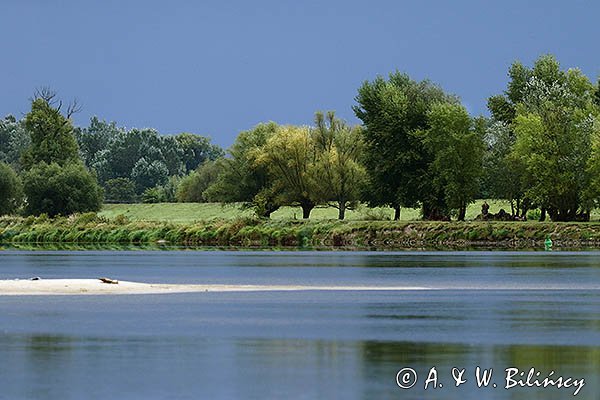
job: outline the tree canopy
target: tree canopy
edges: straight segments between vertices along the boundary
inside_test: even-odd
[[[223,155],[223,151],[217,146],[210,144],[210,140],[205,137],[188,133],[173,136],[169,135],[160,135],[155,129],[133,129],[127,130],[118,126],[113,122],[100,121],[97,117],[92,117],[89,127],[77,130],[76,137],[80,145],[82,157],[86,165],[97,173],[100,181],[104,186],[110,179],[121,178],[126,178],[135,182],[137,194],[141,194],[146,189],[163,184],[172,176],[183,176],[195,170],[199,165],[208,160],[215,160]]]
[[[465,108],[461,105],[448,103],[440,103],[432,106],[428,114],[430,125],[429,129],[421,133],[423,142],[433,160],[429,171],[434,190],[433,195],[443,194],[448,210],[458,210],[458,220],[465,220],[466,206],[474,200],[479,191],[484,149],[484,132],[483,121],[472,119]],[[434,197],[431,202],[437,201]]]
[[[267,166],[256,161],[260,150],[275,133],[279,126],[273,122],[259,124],[251,130],[241,132],[229,150],[229,156],[221,160],[221,171],[215,181],[204,191],[204,196],[208,201],[229,202],[242,202],[247,206],[253,206],[260,217],[269,217],[271,213],[278,209],[280,205],[276,197]]]
[[[278,201],[283,204],[298,204],[302,209],[304,219],[309,218],[312,210],[317,204],[318,189],[315,181],[311,175],[311,170],[317,161],[317,148],[313,139],[310,128],[306,126],[286,126],[280,126],[261,148],[257,149],[256,161],[268,169],[270,176],[272,190],[277,193]]]
[[[54,93],[46,89],[37,91],[31,103],[31,110],[20,120],[10,115],[0,121],[1,212],[46,212],[52,215],[97,208],[102,194],[95,181],[103,185],[108,201],[194,201],[241,202],[264,218],[282,206],[301,206],[303,218],[308,218],[315,206],[337,207],[340,220],[358,203],[395,208],[395,219],[399,219],[401,207],[420,207],[424,219],[449,220],[452,215],[463,221],[468,204],[482,196],[508,200],[512,212],[508,219],[526,219],[531,208],[539,208],[542,220],[548,214],[553,221],[589,220],[591,210],[600,205],[600,79],[593,83],[578,69],[562,69],[555,57],[544,54],[529,67],[517,61],[509,67],[506,90],[487,99],[491,117],[471,117],[459,99],[428,80],[417,81],[398,71],[363,82],[357,92],[353,109],[362,124],[353,127],[336,117],[335,112],[316,112],[313,125],[279,125],[271,121],[241,132],[227,153],[203,136],[190,133],[163,135],[151,128],[127,129],[93,116],[88,127],[74,127],[70,116],[80,108],[74,102],[64,109]],[[19,209],[21,180],[26,206]],[[73,193],[73,202],[58,185],[64,185]]]
[[[326,201],[339,210],[338,219],[344,219],[346,209],[355,207],[360,199],[367,181],[367,172],[362,162],[364,147],[362,128],[358,127],[350,127],[343,121],[335,117],[335,112],[329,111],[326,116],[321,112],[316,112],[314,136],[318,152],[317,159],[312,171],[312,177],[316,182],[317,193],[316,198],[319,202]]]
[[[427,219],[447,218],[444,196],[442,192],[436,190],[429,176],[430,165],[433,161],[433,155],[425,148],[420,136],[415,133],[431,128],[428,114],[434,104],[443,103],[458,103],[456,97],[447,94],[438,86],[426,80],[419,82],[413,80],[407,75],[396,72],[389,75],[387,80],[380,76],[371,82],[366,82],[359,88],[354,109],[356,116],[364,123],[365,162],[369,175],[369,188],[367,192],[367,199],[371,205],[388,205],[394,207],[398,219],[400,206],[409,207],[422,206],[423,217]]]
[[[493,97],[489,103],[493,117],[504,124],[515,133],[511,150],[503,156],[516,167],[521,167],[520,182],[525,204],[534,203],[549,213],[552,220],[559,221],[582,219],[589,220],[589,212],[597,202],[598,194],[591,182],[594,178],[593,171],[597,162],[593,152],[598,135],[598,107],[596,103],[596,87],[577,69],[561,70],[558,61],[550,54],[537,59],[532,68],[528,68],[516,61],[509,70],[510,81],[505,94]]]
[[[74,129],[70,120],[66,118],[61,114],[59,109],[54,107],[44,98],[38,97],[32,101],[31,110],[25,117],[25,126],[31,137],[31,143],[24,156],[24,163],[27,168],[41,162],[50,163],[56,163],[60,165],[79,161],[78,145],[73,134]]]
[[[26,115],[24,124],[31,137],[31,143],[22,156],[22,163],[27,170],[23,176],[23,182],[24,192],[27,200],[25,210],[29,214],[36,214],[45,213],[52,216],[60,214],[65,215],[77,212],[96,211],[100,209],[103,197],[102,189],[98,185],[96,177],[87,170],[81,160],[77,143],[74,134],[74,129],[69,117],[76,110],[75,106],[69,106],[66,117],[61,114],[61,102],[55,105],[55,94],[47,91],[41,91],[39,96],[32,100],[30,112]]]
[[[31,137],[27,131],[23,120],[18,121],[14,116],[8,114],[4,119],[0,119],[0,161],[9,164],[15,169],[20,170],[21,168],[20,160],[23,154],[30,145],[31,141]]]

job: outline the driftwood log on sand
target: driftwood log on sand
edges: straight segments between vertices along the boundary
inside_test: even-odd
[[[109,284],[117,284],[119,283],[118,280],[114,280],[109,278],[103,277],[99,278],[98,278],[101,282]]]

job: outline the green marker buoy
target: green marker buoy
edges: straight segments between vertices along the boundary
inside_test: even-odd
[[[550,237],[547,237],[544,243],[546,252],[547,251],[551,251],[553,243]]]

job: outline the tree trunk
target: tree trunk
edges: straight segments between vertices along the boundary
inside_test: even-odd
[[[584,212],[583,213],[581,216],[581,221],[584,222],[589,222],[590,220],[590,213],[592,213],[588,210]]]
[[[521,216],[521,220],[526,221],[527,219],[527,213],[529,210],[529,208],[524,206],[522,207],[520,218]]]
[[[270,203],[267,203],[265,206],[263,211],[261,215],[259,216],[268,219],[270,219],[270,215],[280,207]]]
[[[338,220],[344,220],[345,216],[346,206],[346,202],[344,201],[340,201],[338,202],[339,208]]]
[[[526,221],[527,219],[527,213],[529,210],[531,206],[531,201],[527,198],[525,197],[522,202],[521,207],[521,212],[520,214],[521,220]]]
[[[265,209],[263,213],[259,216],[266,219],[270,219],[270,217],[271,211],[267,209]]]
[[[398,221],[400,219],[401,207],[399,205],[395,205],[397,206],[394,206],[394,221]]]
[[[436,221],[450,221],[450,216],[444,211],[440,209],[437,205],[433,205],[425,203],[423,203],[422,210],[423,220]]]
[[[315,205],[312,201],[308,200],[301,202],[301,206],[303,214],[303,219],[309,219],[311,211],[315,206]]]
[[[541,209],[541,214],[539,220],[539,222],[541,222],[545,221],[546,217],[546,209],[547,208],[543,207]]]
[[[458,217],[458,221],[463,221],[465,220],[466,212],[466,205],[464,204],[460,206],[459,211]]]

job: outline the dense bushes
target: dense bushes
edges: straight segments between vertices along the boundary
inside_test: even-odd
[[[37,164],[24,174],[23,180],[25,193],[27,197],[26,214],[31,215],[36,215],[44,213],[50,216],[60,215],[67,215],[79,212],[96,211],[101,208],[103,196],[102,189],[97,185],[95,177],[81,164],[73,163],[62,166],[55,163],[47,164],[44,162]]]
[[[215,182],[219,175],[223,171],[223,167],[221,163],[213,161],[208,161],[198,167],[198,169],[182,179],[176,191],[176,199],[180,202],[205,202],[210,201],[210,194],[205,193],[208,187]]]

